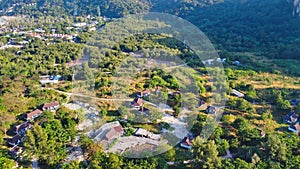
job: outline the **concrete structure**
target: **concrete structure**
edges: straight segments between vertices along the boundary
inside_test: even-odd
[[[232,89],[234,95],[241,98],[245,96],[244,94],[240,92],[235,89]]]

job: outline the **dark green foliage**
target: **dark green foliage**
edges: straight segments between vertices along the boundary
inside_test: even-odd
[[[237,109],[244,112],[253,113],[255,112],[255,110],[250,102],[249,102],[242,98],[233,98],[235,99],[230,99],[227,103],[227,105],[234,109]]]
[[[277,0],[273,1],[263,0],[241,1],[213,1],[213,3],[204,0],[196,1],[191,1],[179,0],[174,3],[167,0],[160,1],[156,1],[157,3],[153,8],[154,11],[163,11],[169,13],[178,15],[190,21],[197,26],[213,40],[213,42],[217,43],[219,48],[224,48],[230,51],[259,51],[264,53],[271,58],[290,58],[299,59],[298,54],[299,56],[299,40],[293,35],[299,35],[299,24],[300,24],[296,18],[292,16],[292,10],[286,1]]]
[[[0,169],[12,169],[15,165],[14,161],[12,159],[8,158],[7,150],[5,150],[1,148],[0,149]]]

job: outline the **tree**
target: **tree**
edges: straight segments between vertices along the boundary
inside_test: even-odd
[[[221,163],[222,163],[220,168],[223,169],[233,169],[234,167],[233,161],[230,159],[227,158],[223,159]]]
[[[235,159],[234,163],[235,167],[233,168],[238,169],[252,169],[252,168],[251,164],[250,164],[243,160],[239,158]]]
[[[254,129],[251,127],[249,122],[244,118],[239,118],[237,119],[236,119],[233,125],[237,130],[238,128],[238,139],[243,143],[247,143],[252,145],[256,144],[258,140],[260,137],[260,133],[258,129],[254,128]]]
[[[121,169],[123,165],[123,160],[118,157],[117,155],[113,154],[107,154],[103,152],[97,152],[92,156],[91,156],[89,168],[102,169]]]
[[[266,152],[268,157],[273,160],[278,161],[284,161],[288,158],[286,156],[287,154],[287,148],[286,144],[282,142],[278,136],[279,135],[273,134],[269,135],[268,134],[267,140],[265,144]]]
[[[15,167],[15,162],[12,160],[6,157],[1,154],[0,155],[0,169],[13,169],[14,165]]]
[[[15,121],[15,117],[9,113],[5,112],[1,113],[0,111],[0,128],[4,134],[6,138],[7,131],[12,123]]]
[[[152,109],[154,110],[151,110],[150,114],[150,118],[151,122],[155,123],[158,121],[156,120],[160,120],[162,117],[163,113],[160,111],[156,109]]]
[[[296,105],[298,106],[295,106],[294,110],[296,110],[294,111],[300,115],[300,104]]]
[[[104,118],[107,114],[109,112],[105,109],[101,109],[101,114]]]
[[[228,150],[230,146],[227,140],[223,139],[219,140],[216,141],[218,148],[217,149],[220,155],[223,156],[227,154],[227,150]]]
[[[255,153],[254,153],[251,159],[251,162],[253,166],[257,165],[261,160],[259,156]]]
[[[162,155],[165,160],[170,161],[174,161],[176,156],[176,152],[175,148],[173,148],[163,154]]]
[[[3,145],[4,143],[4,139],[3,134],[4,133],[0,132],[0,145]]]
[[[53,166],[57,165],[61,160],[65,159],[65,158],[67,154],[65,146],[66,140],[65,136],[68,135],[62,131],[62,127],[61,124],[54,121],[53,121],[45,125],[45,129],[38,125],[33,126],[32,130],[28,130],[26,136],[24,143],[26,154],[28,154],[30,158],[35,157],[37,158],[48,165]]]
[[[199,136],[193,141],[193,154],[195,158],[194,167],[197,168],[217,168],[221,166],[221,161],[218,155],[217,147],[214,141],[210,140],[208,142],[204,142]]]

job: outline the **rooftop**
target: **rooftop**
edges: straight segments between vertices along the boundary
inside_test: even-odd
[[[25,117],[28,119],[29,119],[41,113],[42,113],[42,111],[38,109],[35,110],[29,113],[27,113]]]
[[[45,107],[45,109],[57,106],[59,106],[59,102],[57,101],[53,102],[44,104],[42,108],[44,109]]]

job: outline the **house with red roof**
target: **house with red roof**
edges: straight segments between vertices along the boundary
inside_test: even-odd
[[[25,115],[24,119],[27,120],[33,120],[41,115],[42,111],[38,109],[35,110],[29,113],[25,114]]]
[[[191,149],[192,147],[192,138],[188,137],[186,137],[181,141],[180,146],[184,148]]]
[[[42,106],[42,110],[44,111],[48,110],[49,111],[57,110],[60,106],[59,102],[58,101],[54,101],[56,102],[47,103]]]
[[[289,131],[295,132],[299,134],[300,134],[300,125],[298,121],[295,125],[290,125],[288,128]]]
[[[138,93],[137,96],[138,97],[142,98],[143,97],[149,96],[151,92],[149,89],[146,90]]]
[[[131,103],[131,105],[135,108],[140,108],[143,104],[143,100],[140,98],[135,98]]]
[[[115,138],[121,137],[124,133],[124,130],[122,126],[120,125],[118,126],[116,126],[112,128],[106,133],[105,138],[108,142],[109,141]]]

